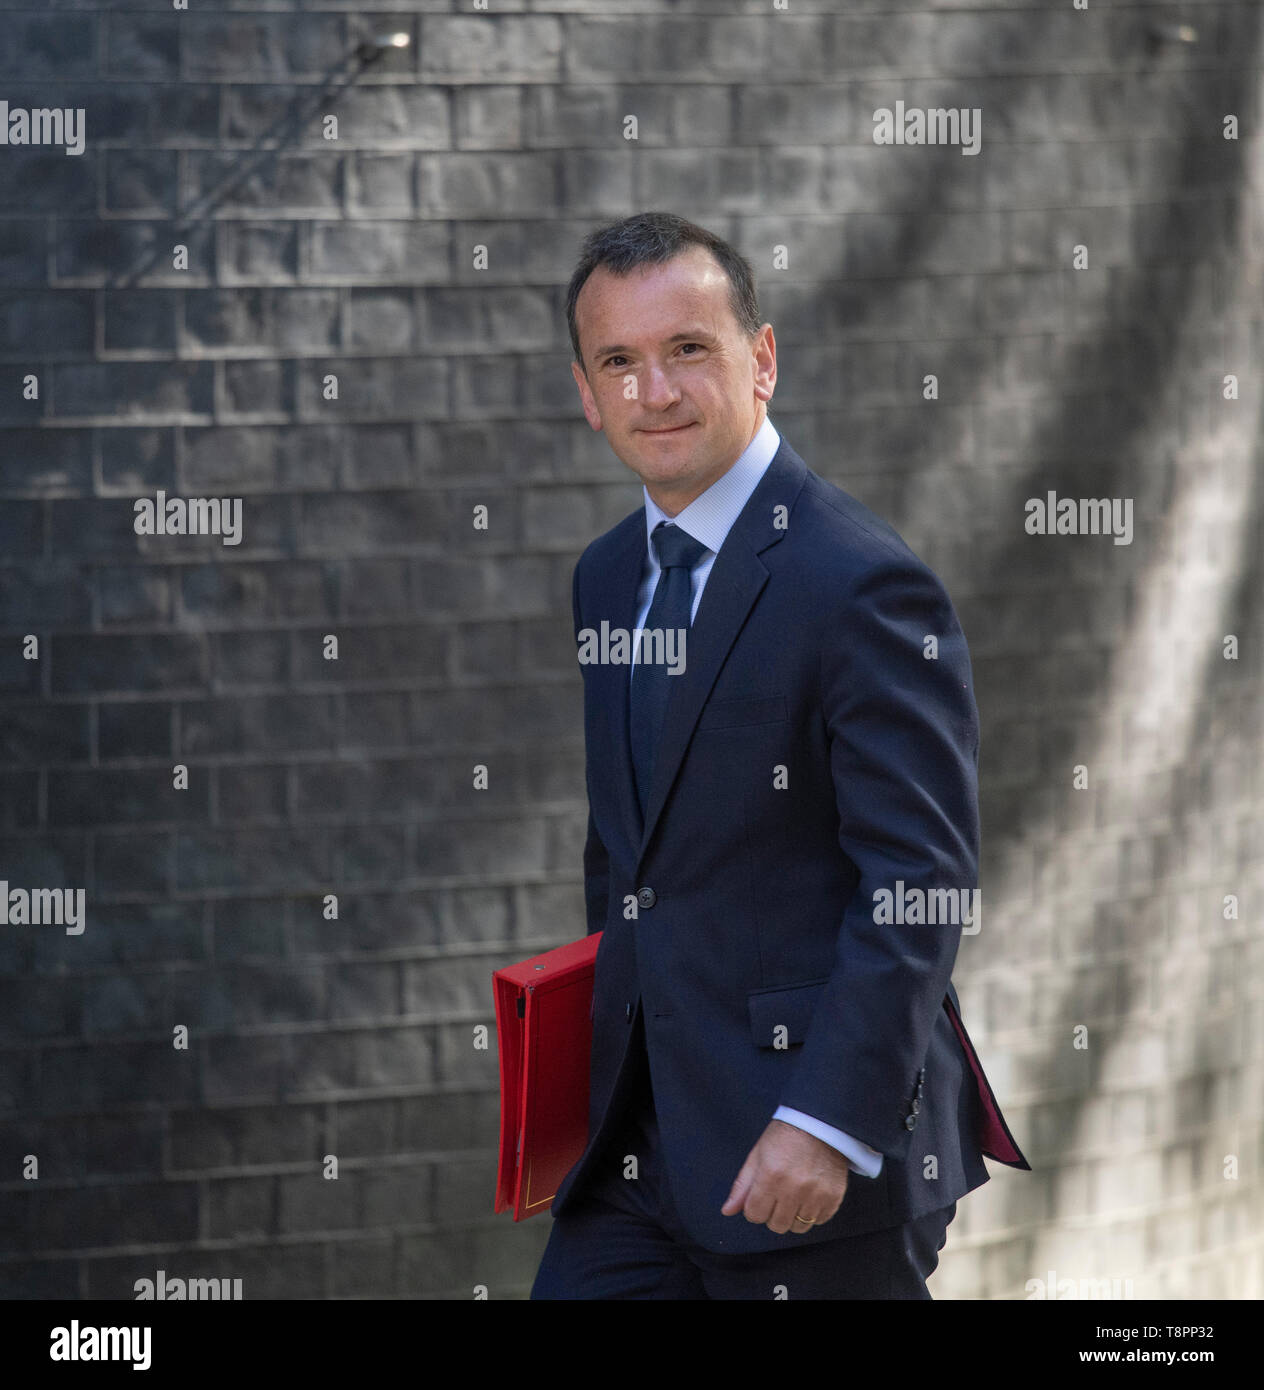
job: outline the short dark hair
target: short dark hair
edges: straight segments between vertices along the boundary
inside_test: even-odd
[[[719,236],[677,215],[666,212],[639,213],[591,232],[582,245],[579,262],[569,283],[566,304],[568,327],[575,360],[587,374],[580,348],[575,312],[578,296],[585,282],[598,266],[603,266],[613,273],[623,275],[639,265],[666,263],[693,245],[701,245],[713,254],[730,281],[730,306],[741,331],[750,339],[758,334],[761,324],[753,269],[749,261]]]

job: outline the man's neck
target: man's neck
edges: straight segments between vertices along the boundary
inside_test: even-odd
[[[729,472],[757,435],[766,417],[766,407],[761,403],[758,410],[755,425],[746,443],[727,467],[700,487],[690,493],[675,491],[659,494],[652,485],[646,484],[646,490],[657,507],[669,518],[674,518],[689,505]]]

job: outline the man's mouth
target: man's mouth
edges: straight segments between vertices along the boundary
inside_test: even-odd
[[[651,429],[641,430],[644,432],[654,434],[665,434],[676,433],[691,427],[696,422],[690,422],[681,426],[664,429]]]

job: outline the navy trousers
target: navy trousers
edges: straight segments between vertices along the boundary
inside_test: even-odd
[[[594,1299],[902,1299],[929,1300],[926,1280],[936,1268],[957,1203],[901,1225],[795,1248],[789,1235],[785,1249],[753,1254],[716,1254],[692,1242],[679,1219],[662,1159],[639,1012],[632,1042],[634,1062],[623,1126],[612,1137],[599,1165],[600,1175],[584,1190],[575,1192],[566,1210],[556,1218],[530,1295],[533,1300]],[[626,1155],[637,1156],[637,1177],[624,1177]],[[853,1173],[850,1182],[868,1181]]]

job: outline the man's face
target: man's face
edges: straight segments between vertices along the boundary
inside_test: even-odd
[[[656,503],[673,516],[732,467],[762,422],[776,379],[775,346],[771,325],[765,324],[753,342],[742,335],[729,304],[730,281],[706,248],[694,245],[665,264],[639,267],[621,277],[599,266],[583,285],[575,307],[576,323],[588,376],[571,363],[586,417],[593,429],[605,431],[612,451],[642,480]]]

